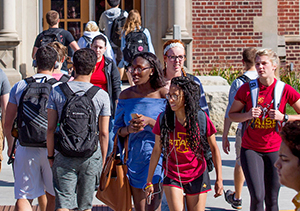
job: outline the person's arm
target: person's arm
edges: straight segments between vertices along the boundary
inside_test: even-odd
[[[1,113],[1,118],[2,128],[4,128],[5,118],[7,106],[9,97],[9,93],[5,94],[1,96],[0,95],[1,102],[0,100],[1,110],[2,110]]]
[[[14,139],[11,134],[12,127],[15,119],[17,115],[17,108],[18,110],[17,104],[14,104],[10,102],[8,102],[6,112],[4,127],[4,133],[6,137],[8,146],[7,155],[10,156],[11,154],[14,141]]]
[[[32,59],[35,59],[36,56],[35,56],[38,49],[38,48],[34,46],[32,50]]]
[[[161,144],[161,140],[159,135],[155,135],[155,143],[151,156],[149,167],[148,175],[147,180],[147,184],[152,184],[152,180],[154,173],[155,170],[160,158],[162,151]],[[149,194],[154,192],[154,189],[152,185],[150,185],[145,191],[148,197]]]
[[[228,140],[228,135],[232,122],[229,118],[228,115],[230,109],[234,100],[234,98],[236,94],[238,89],[242,84],[238,84],[238,80],[240,79],[235,79],[237,80],[234,80],[230,88],[228,99],[228,103],[225,115],[224,122],[223,132],[222,139],[222,145],[223,151],[227,154],[229,154],[230,150],[230,144]]]
[[[58,114],[56,110],[52,109],[49,109],[47,110],[48,114],[48,120],[47,137],[47,145],[48,155],[49,157],[53,157],[54,155],[54,134],[56,129],[58,118]],[[52,167],[54,159],[48,159],[50,166]]]
[[[298,99],[292,106],[296,112],[298,114],[296,115],[288,115],[288,121],[293,121],[300,120],[300,99]],[[283,121],[284,119],[285,114],[282,113],[278,110],[270,109],[269,113],[269,117],[272,119],[278,120],[279,121]]]
[[[249,120],[253,118],[258,118],[260,115],[262,111],[261,110],[259,107],[253,108],[251,108],[248,112],[242,113],[241,112],[244,107],[244,104],[237,100],[234,100],[234,101],[229,111],[229,117],[231,121],[236,122],[243,122]]]
[[[109,129],[108,131],[109,126],[109,122],[110,116],[99,116],[98,120],[99,128],[99,139],[102,155],[102,161],[103,166],[104,166],[106,158],[108,148],[109,134]]]
[[[223,191],[223,187],[222,170],[222,164],[221,157],[219,149],[217,145],[216,139],[214,134],[206,138],[209,144],[211,149],[213,162],[215,167],[216,176],[215,189],[215,193],[214,197],[218,197],[218,196],[222,195]]]
[[[151,35],[148,29],[144,28],[144,32],[147,38],[149,49],[148,51],[154,54],[155,54],[155,51],[152,43],[151,36]]]
[[[8,93],[6,94],[5,94],[1,96],[0,97],[1,113],[1,124],[2,128],[4,128],[6,111],[9,97],[9,93]],[[4,150],[5,142],[5,140],[4,137],[2,141],[3,141],[2,145]],[[4,131],[4,129],[3,130],[3,134],[5,134]]]
[[[222,139],[222,143],[223,151],[227,154],[229,154],[230,150],[230,144],[228,139],[228,135],[230,127],[232,123],[229,118],[226,118],[225,116],[224,121],[224,125]]]
[[[112,92],[112,97],[114,103],[117,99],[118,99],[121,92],[121,83],[120,74],[118,69],[115,63],[113,62],[112,61],[111,68],[112,66],[111,75]]]
[[[72,41],[69,45],[72,49],[74,52],[80,49],[76,41]]]

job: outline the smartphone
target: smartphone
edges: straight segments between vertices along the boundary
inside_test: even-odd
[[[137,113],[132,113],[131,115],[132,119],[134,119],[138,118]]]

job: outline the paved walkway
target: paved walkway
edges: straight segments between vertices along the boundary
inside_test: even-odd
[[[15,202],[14,197],[13,186],[14,182],[11,167],[6,164],[7,162],[6,149],[5,149],[3,166],[2,170],[0,174],[0,205],[14,205]],[[222,158],[223,172],[223,182],[225,190],[229,189],[233,189],[233,171],[235,163],[234,144],[234,139],[232,138],[230,139],[231,147],[231,154],[227,155],[223,152],[221,144],[221,137],[218,136],[217,139],[218,144],[221,154]],[[225,202],[223,194],[220,198],[213,198],[214,192],[212,191],[208,193],[206,205],[206,211],[224,211],[233,210],[230,205]],[[279,206],[281,211],[292,210],[294,209],[294,205],[292,204],[291,200],[296,193],[294,190],[289,189],[283,186],[280,191],[279,198]],[[245,183],[242,194],[243,202],[243,211],[249,210],[249,196],[247,188]],[[212,183],[213,185],[215,181],[215,175],[214,170],[210,175]],[[103,205],[98,199],[94,198],[93,203],[95,205]],[[36,200],[32,203],[35,205],[37,204]],[[100,209],[104,211],[104,208]]]

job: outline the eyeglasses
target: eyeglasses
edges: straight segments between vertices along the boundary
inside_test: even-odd
[[[173,99],[171,100],[177,101],[180,96],[181,96],[183,95],[178,95],[174,94],[170,95],[171,94],[166,94],[166,99],[168,100]]]
[[[173,62],[174,61],[178,58],[179,61],[183,61],[186,57],[185,55],[181,55],[177,56],[167,56],[169,60]]]
[[[137,67],[135,68],[131,66],[130,65],[127,69],[128,72],[131,73],[135,72],[136,70],[139,74],[140,73],[145,70],[150,68],[152,67],[144,67],[146,68]]]

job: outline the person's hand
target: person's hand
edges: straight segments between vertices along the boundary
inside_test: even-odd
[[[141,131],[144,130],[145,125],[146,126],[144,122],[145,120],[144,121],[145,117],[144,119],[145,116],[140,114],[135,114],[135,118],[132,118],[129,122],[130,124],[128,129],[130,133],[136,133]]]
[[[230,150],[230,144],[228,139],[227,136],[222,136],[222,143],[223,151],[227,154],[229,154]]]
[[[50,167],[52,167],[54,162],[54,159],[48,159]]]
[[[154,194],[154,189],[153,185],[149,186],[146,186],[145,191],[146,196],[146,200],[148,205],[151,204],[151,201],[154,197],[153,192]]]
[[[283,121],[284,117],[284,113],[283,115],[279,110],[270,109],[269,113],[269,117],[272,119],[280,121]]]
[[[215,192],[214,197],[216,198],[222,195],[223,193],[223,184],[222,180],[217,180],[215,183],[215,187],[214,185]]]
[[[260,107],[254,107],[256,108],[252,108],[247,112],[248,118],[248,119],[257,118],[261,115],[262,111]]]

